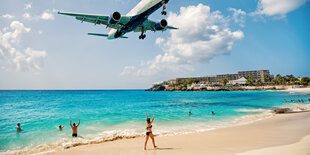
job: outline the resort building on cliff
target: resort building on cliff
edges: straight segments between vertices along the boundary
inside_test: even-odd
[[[256,70],[254,71],[239,71],[238,74],[240,77],[248,78],[251,77],[256,80],[262,80],[260,81],[265,82],[265,78],[266,76],[268,77],[272,76],[270,75],[270,71],[268,70]]]
[[[247,79],[250,77],[251,77],[256,80],[260,80],[263,82],[265,82],[265,77],[273,77],[273,75],[270,75],[270,71],[268,70],[253,70],[251,71],[240,71],[236,74],[227,74],[213,75],[209,75],[201,77],[191,77],[191,79],[193,79],[199,81],[203,81],[207,83],[205,84],[213,84],[211,85],[217,84],[221,84],[221,83],[223,79],[227,79],[229,82],[229,84],[245,84]],[[175,79],[170,80],[162,82],[160,83],[162,84],[168,84],[177,83],[185,80],[190,78],[178,78],[177,78]]]

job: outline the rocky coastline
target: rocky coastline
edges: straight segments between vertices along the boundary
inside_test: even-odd
[[[286,90],[290,88],[292,87],[290,86],[218,86],[202,87],[204,88],[198,87],[172,87],[168,85],[156,85],[151,88],[145,90],[148,91],[269,91],[282,90]]]

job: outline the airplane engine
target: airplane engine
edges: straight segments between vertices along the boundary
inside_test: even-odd
[[[115,12],[110,16],[109,20],[109,24],[113,25],[118,23],[119,22],[121,18],[121,14],[119,12]]]
[[[163,30],[168,26],[168,22],[164,19],[163,18],[160,22],[155,24],[155,28],[157,31],[162,30]]]

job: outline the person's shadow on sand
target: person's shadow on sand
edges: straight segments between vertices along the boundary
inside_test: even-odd
[[[153,149],[156,150],[175,150],[175,148],[156,148],[158,149]]]
[[[156,152],[159,151],[168,150],[166,151],[172,150],[179,149],[181,148],[158,148],[156,149],[148,149],[145,151],[145,155],[151,154],[156,155]],[[148,151],[154,151],[152,153]]]

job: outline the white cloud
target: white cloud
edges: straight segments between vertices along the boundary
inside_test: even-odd
[[[261,15],[272,16],[276,16],[285,17],[287,13],[291,12],[297,9],[308,1],[310,0],[260,0],[257,7],[257,10],[250,15]]]
[[[41,16],[41,19],[46,20],[54,20],[54,15],[52,13],[51,14],[49,10],[47,10],[43,12]]]
[[[32,3],[28,3],[27,5],[26,3],[24,9],[27,10],[32,8]]]
[[[1,16],[3,17],[1,18],[11,19],[15,17],[9,14],[5,14]]]
[[[32,16],[27,12],[26,11],[23,15],[23,18],[29,20],[54,20],[55,18],[53,14],[53,12],[52,14],[49,10],[45,10],[41,15],[37,16]]]
[[[26,13],[23,14],[23,18],[28,19],[28,20],[31,19],[31,15],[30,14],[26,12]]]
[[[158,38],[155,43],[162,49],[164,53],[157,55],[154,59],[142,64],[138,67],[130,66],[125,67],[121,75],[131,75],[153,77],[157,77],[163,75],[164,77],[173,76],[190,71],[194,71],[194,65],[200,64],[208,62],[213,58],[217,56],[229,53],[232,48],[235,41],[243,38],[244,36],[243,32],[239,30],[237,31],[231,31],[229,27],[229,20],[218,11],[211,12],[210,7],[200,4],[196,6],[181,7],[180,14],[170,13],[168,18],[169,24],[180,28],[177,30],[170,31],[171,36],[168,39]]]
[[[233,19],[235,23],[239,24],[239,26],[244,27],[246,12],[242,11],[241,9],[229,8],[228,10],[232,12],[233,12]]]
[[[44,59],[46,56],[46,52],[44,51],[33,50],[32,48],[28,48],[23,52],[22,52],[15,48],[17,47],[21,39],[21,35],[24,33],[27,33],[31,31],[31,29],[24,26],[21,22],[17,21],[13,21],[8,29],[12,30],[8,32],[0,32],[0,57],[2,68],[7,69],[13,69],[17,71],[21,71],[40,70],[44,63]]]

